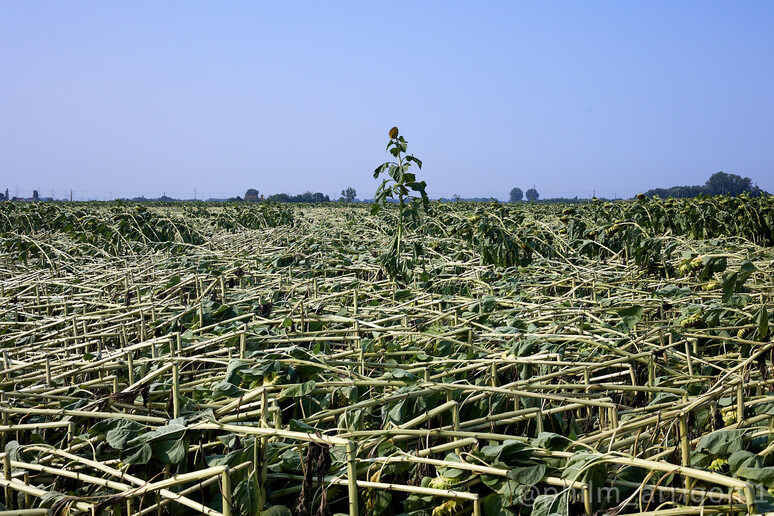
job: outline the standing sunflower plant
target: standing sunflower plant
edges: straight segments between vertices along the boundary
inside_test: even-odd
[[[412,164],[416,164],[417,168],[421,169],[422,161],[412,155],[407,155],[407,142],[399,132],[397,126],[389,130],[389,142],[386,150],[397,160],[383,163],[373,171],[375,180],[386,171],[388,177],[384,178],[376,191],[371,213],[376,214],[387,205],[389,199],[398,199],[398,208],[397,223],[390,244],[381,257],[382,265],[393,280],[404,283],[408,282],[413,276],[415,263],[424,255],[420,240],[411,239],[407,231],[411,227],[417,227],[421,222],[422,211],[428,213],[430,208],[429,199],[425,190],[427,184],[423,181],[417,181],[415,174],[409,171]],[[404,251],[408,244],[411,248],[411,256],[407,257]]]

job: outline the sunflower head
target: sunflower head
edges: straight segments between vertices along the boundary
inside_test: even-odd
[[[398,128],[396,127],[392,127],[389,132],[389,136],[391,140],[397,139],[398,135]]]
[[[644,200],[645,200],[646,196],[642,193],[638,193],[636,197],[637,197],[637,199],[641,201]]]

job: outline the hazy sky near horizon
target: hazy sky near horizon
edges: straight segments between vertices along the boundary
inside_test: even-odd
[[[351,185],[361,198],[371,198],[377,186],[371,171],[390,156],[385,151],[390,127],[397,125],[424,166],[418,173],[432,197],[507,197],[511,187],[536,188],[542,197],[630,196],[653,187],[701,184],[716,170],[750,177],[764,190],[774,193],[774,1],[634,1],[345,2],[33,1],[0,3],[0,190],[62,198],[73,188],[76,199],[168,195],[181,198],[243,195],[248,187],[265,194],[319,192],[332,196]]]

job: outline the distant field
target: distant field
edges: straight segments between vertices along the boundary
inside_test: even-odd
[[[1,434],[5,448],[2,502],[5,508],[47,508],[58,514],[273,514],[541,515],[594,513],[668,515],[774,511],[774,352],[769,325],[774,304],[774,198],[718,197],[679,201],[594,202],[583,205],[435,203],[419,225],[408,228],[405,256],[414,273],[404,281],[393,281],[380,264],[397,219],[393,205],[374,217],[367,205],[335,203],[316,205],[173,203],[0,203],[0,392]]]

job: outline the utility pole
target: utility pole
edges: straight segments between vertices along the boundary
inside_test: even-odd
[[[197,198],[197,190],[195,187],[194,192],[194,200],[198,199]]]
[[[73,191],[74,190],[70,189],[70,202],[73,202]]]

